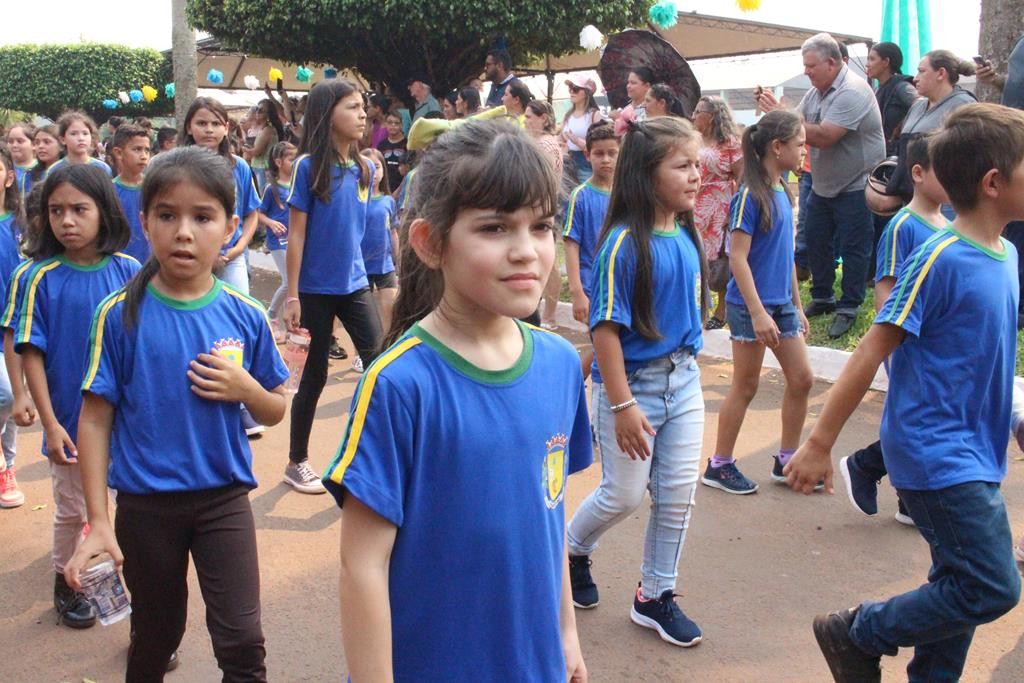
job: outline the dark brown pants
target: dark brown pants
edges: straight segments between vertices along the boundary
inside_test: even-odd
[[[202,491],[143,495],[118,494],[115,532],[125,559],[123,571],[127,587],[131,594],[133,638],[129,650],[126,678],[127,683],[163,681],[168,659],[180,643],[185,630],[187,611],[187,572],[190,553],[206,606],[206,621],[223,681],[266,681],[264,639],[260,619],[260,584],[254,522],[246,488],[238,485]]]

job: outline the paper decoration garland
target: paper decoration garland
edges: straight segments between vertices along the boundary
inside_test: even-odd
[[[742,12],[746,12],[753,11],[759,9],[761,3],[760,0],[737,0],[736,4]]]
[[[269,70],[268,74],[268,78],[271,83],[275,83],[279,80],[283,80],[283,72],[278,68],[274,67]]]
[[[220,84],[224,82],[223,73],[218,70],[214,69],[210,69],[207,74],[207,80],[211,83],[216,84]]]
[[[132,102],[137,103],[142,102],[144,98],[142,91],[137,89],[132,89],[129,93],[130,98]]]
[[[580,44],[583,49],[590,51],[600,48],[605,39],[603,35],[594,25],[587,25],[580,31]]]
[[[244,83],[247,88],[251,90],[255,90],[260,87],[260,83],[259,79],[255,76],[250,74],[244,77]]]
[[[296,79],[300,82],[306,83],[310,81],[313,73],[311,70],[303,66],[298,66],[296,73]]]
[[[154,101],[157,97],[158,93],[156,89],[149,85],[145,85],[140,89],[146,102],[150,102]]]
[[[677,23],[677,17],[678,11],[675,2],[668,0],[662,0],[653,5],[650,9],[649,16],[651,22],[660,28],[667,29],[673,26]]]
[[[122,104],[129,104],[131,100],[129,94],[124,91],[119,91],[118,96],[119,99]]]
[[[104,99],[102,102],[102,106],[107,109],[116,109],[118,106],[118,101],[114,99]]]
[[[175,97],[176,92],[175,83],[167,83],[165,86],[164,91],[167,98],[172,99]]]
[[[332,67],[328,67],[324,69],[324,77],[327,79],[332,79],[337,77],[338,73],[337,69]]]

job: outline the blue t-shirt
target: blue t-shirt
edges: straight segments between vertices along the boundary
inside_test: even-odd
[[[10,281],[13,273],[22,261],[20,250],[20,241],[21,231],[14,218],[13,213],[7,212],[0,214],[0,283],[7,285]]]
[[[0,330],[9,329],[13,331],[17,330],[23,296],[27,281],[36,262],[29,260],[21,261],[5,282],[4,303],[2,317],[0,317]]]
[[[792,286],[794,255],[793,215],[788,197],[782,188],[774,188],[771,228],[767,233],[759,227],[761,213],[758,203],[744,186],[732,199],[730,210],[730,231],[739,230],[751,236],[751,243],[747,259],[761,303],[765,306],[778,306],[792,301]],[[726,294],[726,303],[745,306],[744,300],[734,277],[730,277]]]
[[[418,168],[412,168],[403,179],[398,191],[397,201],[397,205],[399,213],[404,212],[408,207],[410,201],[413,182]]]
[[[368,283],[360,246],[365,230],[369,188],[360,186],[360,166],[351,160],[344,167],[339,163],[332,166],[332,180],[329,202],[325,203],[313,193],[314,173],[311,156],[303,155],[294,163],[292,180],[288,201],[290,205],[307,214],[306,234],[297,290],[302,293],[345,295],[366,287]],[[370,178],[373,174],[373,164],[367,160]]]
[[[563,233],[564,238],[576,242],[579,247],[580,277],[582,286],[589,297],[591,292],[593,264],[597,249],[597,243],[606,215],[610,198],[609,192],[595,187],[588,181],[573,190],[568,202]]]
[[[1016,327],[1019,293],[1016,249],[1004,239],[1001,254],[977,245],[951,229],[938,232],[911,254],[898,272],[896,285],[874,322],[896,325],[906,332],[906,338],[890,357],[890,386],[881,425],[881,441],[887,469],[894,487],[914,490],[935,490],[973,481],[999,483],[1005,476],[1016,346]]]
[[[648,340],[632,329],[636,263],[635,242],[630,229],[620,226],[613,229],[599,250],[593,282],[590,321],[591,331],[603,322],[610,321],[621,325],[620,338],[627,374],[656,359],[670,355],[680,348],[696,355],[702,347],[702,329],[699,304],[700,290],[700,263],[698,250],[686,232],[678,225],[672,232],[654,232],[650,242],[652,260],[653,316],[662,339]],[[602,382],[596,356],[592,368],[593,382]]]
[[[77,441],[77,426],[81,404],[80,383],[85,371],[91,322],[96,306],[112,292],[122,287],[140,268],[140,263],[126,254],[118,252],[102,258],[96,265],[84,266],[67,261],[62,255],[36,262],[23,292],[17,330],[15,336],[15,352],[22,353],[29,344],[42,352],[50,397],[55,416],[73,441]],[[44,435],[42,453],[46,454],[46,440]]]
[[[888,222],[878,243],[876,254],[876,274],[875,281],[878,282],[887,277],[895,278],[906,259],[913,251],[941,229],[926,222],[922,217],[906,208],[901,208]]]
[[[150,245],[143,231],[140,215],[141,209],[141,184],[135,185],[126,184],[117,176],[113,181],[115,191],[118,197],[131,229],[131,237],[124,251],[142,264],[149,258],[151,250]]]
[[[33,183],[32,175],[31,171],[38,165],[38,160],[33,160],[31,164],[24,166],[15,165],[16,181],[16,186],[23,197],[27,196],[31,190]],[[44,174],[41,178],[45,178]]]
[[[115,490],[136,494],[210,489],[237,483],[252,489],[257,485],[252,469],[252,455],[241,421],[241,408],[238,402],[207,400],[196,395],[186,373],[198,354],[218,350],[240,365],[264,388],[271,391],[283,383],[289,374],[274,340],[265,311],[259,303],[216,279],[208,294],[191,302],[172,299],[157,292],[151,283],[140,302],[136,326],[128,330],[123,320],[125,294],[122,290],[109,295],[95,311],[89,343],[89,361],[80,390],[95,393],[115,407],[110,446],[109,487]],[[175,415],[175,428],[168,429],[168,415]]]
[[[236,245],[243,232],[243,224],[246,218],[254,211],[259,209],[260,199],[256,189],[252,171],[247,163],[241,157],[233,156],[234,164],[235,196],[235,211],[234,215],[240,217],[234,234],[226,246],[222,248],[222,252]]]
[[[398,528],[389,564],[394,677],[396,681],[565,681],[565,673],[559,626],[565,521],[563,501],[567,476],[588,466],[593,458],[585,392],[577,352],[559,336],[520,324],[525,345],[519,360],[508,370],[488,372],[471,365],[416,325],[368,368],[355,392],[346,435],[323,481],[340,505],[349,494]],[[523,408],[542,404],[545,409],[525,418]],[[452,605],[459,605],[459,618],[452,617]]]
[[[367,274],[381,275],[393,272],[395,269],[392,252],[391,229],[397,226],[395,199],[387,195],[378,195],[372,197],[367,208],[366,230],[361,243],[361,249]]]
[[[265,188],[261,204],[259,208],[262,213],[270,219],[279,222],[288,228],[290,209],[286,200],[289,189],[289,184],[277,182],[276,187],[269,184]],[[273,251],[286,249],[288,240],[287,232],[283,235],[279,236],[268,228],[266,242],[268,250]]]
[[[113,175],[111,168],[104,162],[94,157],[89,157],[87,164],[89,165],[98,167],[104,170],[111,178]],[[44,180],[51,173],[62,166],[69,163],[66,157],[62,157],[52,164],[46,171],[43,177]]]

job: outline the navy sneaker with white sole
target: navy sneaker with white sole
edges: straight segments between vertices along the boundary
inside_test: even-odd
[[[591,576],[590,567],[592,563],[588,555],[575,555],[569,554],[569,567],[572,598],[575,607],[583,609],[592,609],[599,604],[598,590]]]
[[[702,636],[700,628],[682,612],[674,600],[676,596],[671,589],[665,590],[658,599],[642,599],[639,588],[635,595],[630,617],[633,622],[641,626],[655,630],[664,641],[682,647],[691,647],[701,642]]]
[[[877,496],[878,482],[868,475],[859,467],[855,456],[851,455],[842,458],[839,463],[839,469],[845,483],[849,499],[853,507],[865,515],[872,516],[877,515]]]
[[[771,475],[772,480],[778,484],[788,484],[788,481],[784,473],[784,467],[781,463],[777,455],[773,457],[773,467]],[[820,480],[815,486],[814,491],[820,491],[824,489],[824,480]]]
[[[717,468],[712,467],[709,461],[701,480],[704,485],[719,489],[731,494],[744,495],[755,493],[758,489],[758,484],[745,477],[738,469],[734,463],[728,463]]]

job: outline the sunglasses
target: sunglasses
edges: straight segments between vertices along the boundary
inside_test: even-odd
[[[571,85],[570,84],[569,89],[571,93],[575,93],[586,90],[587,89],[576,86],[572,85]]]

